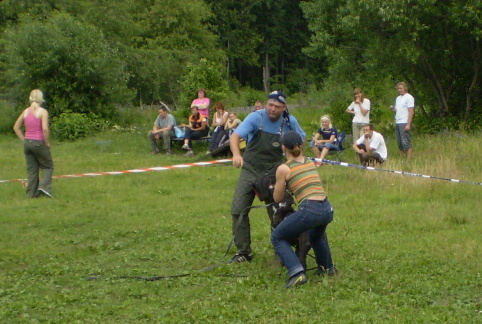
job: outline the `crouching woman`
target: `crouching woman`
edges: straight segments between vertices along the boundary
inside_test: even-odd
[[[328,200],[316,167],[311,159],[304,157],[301,147],[304,141],[297,132],[289,131],[282,136],[282,148],[288,161],[278,167],[276,173],[276,182],[273,194],[274,202],[282,202],[286,188],[294,195],[299,206],[298,210],[287,217],[272,231],[271,241],[275,251],[288,271],[289,278],[285,287],[289,288],[301,285],[307,282],[305,270],[290,244],[288,240],[298,237],[301,233],[308,231],[309,240],[314,252],[317,265],[317,274],[334,274],[335,272],[327,239],[325,233],[327,226],[333,219],[334,212]]]

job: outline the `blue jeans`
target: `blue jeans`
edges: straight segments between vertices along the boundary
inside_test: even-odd
[[[197,140],[208,135],[209,130],[207,127],[205,130],[195,131],[187,127],[185,129],[184,139],[188,139],[188,144],[189,148],[192,148],[192,141],[190,140]]]
[[[272,232],[271,239],[274,249],[287,269],[290,277],[304,270],[296,254],[287,240],[298,237],[303,232],[308,231],[309,235],[309,240],[315,254],[315,258],[318,266],[323,266],[326,270],[333,267],[330,249],[324,234],[327,226],[333,219],[334,212],[327,198],[324,201],[306,200],[299,205],[299,209],[281,222]]]
[[[328,148],[329,151],[338,151],[339,149],[339,145],[336,143],[324,143],[317,146],[316,146],[314,141],[311,141],[310,143],[310,147],[315,147],[315,146],[321,151],[324,147]]]

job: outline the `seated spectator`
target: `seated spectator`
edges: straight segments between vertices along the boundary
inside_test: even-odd
[[[320,118],[320,127],[317,132],[313,137],[313,139],[310,144],[313,152],[316,158],[323,159],[327,156],[330,150],[339,150],[338,142],[336,144],[337,132],[336,128],[332,126],[331,120],[329,116],[325,115]]]
[[[229,134],[230,135],[233,131],[233,130],[237,128],[240,123],[241,125],[241,120],[237,118],[237,114],[233,112],[232,112],[228,114],[228,119],[225,125],[225,130],[227,130]]]
[[[197,106],[200,113],[206,117],[208,120],[209,118],[209,114],[210,100],[207,96],[206,90],[202,88],[199,88],[197,92],[197,98],[193,100],[191,104],[191,108],[195,106]]]
[[[148,136],[150,140],[153,151],[152,154],[158,154],[160,153],[157,141],[163,140],[163,147],[167,155],[171,155],[170,145],[172,137],[175,137],[174,128],[176,124],[175,119],[172,115],[168,113],[168,109],[162,106],[158,110],[159,114],[156,119],[152,130],[148,132]]]
[[[364,126],[363,130],[365,134],[359,138],[353,145],[353,147],[359,158],[361,164],[365,166],[378,164],[382,165],[387,158],[387,148],[383,137],[379,132],[374,131],[372,123]]]
[[[191,114],[189,118],[189,124],[181,124],[180,126],[185,129],[184,139],[184,143],[182,149],[187,151],[186,156],[193,156],[194,152],[192,149],[192,140],[200,139],[201,138],[207,136],[209,132],[209,128],[207,119],[204,115],[200,114],[197,106],[193,106],[191,109]]]
[[[215,111],[212,122],[213,130],[211,134],[210,144],[209,147],[209,151],[211,151],[215,148],[219,146],[219,144],[222,140],[223,137],[227,137],[227,133],[224,128],[225,124],[228,119],[229,112],[225,111],[224,105],[220,102],[216,102],[214,107]]]
[[[214,106],[215,112],[213,116],[212,127],[213,125],[213,132],[216,132],[217,129],[224,129],[224,126],[228,118],[229,113],[226,111],[224,106],[222,102],[217,102]]]

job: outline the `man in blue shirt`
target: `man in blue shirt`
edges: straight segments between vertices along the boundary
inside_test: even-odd
[[[287,114],[286,95],[276,90],[270,94],[265,108],[251,113],[246,118],[236,129],[230,137],[230,148],[233,155],[233,166],[242,169],[234,194],[231,210],[232,218],[232,228],[237,252],[229,263],[251,261],[252,257],[249,215],[249,208],[253,203],[255,195],[253,184],[256,180],[275,170],[283,162],[283,155],[281,147],[281,135],[290,130],[298,132],[304,139],[307,135],[301,128],[296,118]],[[246,140],[247,144],[243,157],[240,152],[239,143],[240,139]],[[237,223],[243,212],[243,216],[240,223]],[[268,213],[272,210],[268,209]]]

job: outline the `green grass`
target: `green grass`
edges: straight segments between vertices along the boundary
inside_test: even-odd
[[[265,211],[256,208],[251,214],[253,249],[256,256],[251,263],[220,267],[208,272],[197,271],[220,261],[231,238],[230,205],[239,170],[225,164],[145,173],[59,179],[53,180],[54,199],[26,200],[20,182],[0,183],[0,323],[7,323],[247,323],[311,323],[318,322],[341,323],[478,323],[482,321],[481,235],[482,186],[328,165],[318,168],[335,210],[335,219],[328,229],[334,260],[340,272],[336,277],[320,278],[309,272],[309,283],[297,289],[285,290],[286,271],[276,263],[269,239],[270,229]],[[151,155],[143,127],[129,132],[105,133],[73,143],[52,143],[56,175],[143,168],[206,160],[200,155],[186,160],[179,149],[170,157]],[[479,144],[481,134],[462,137],[430,137],[414,136],[416,159],[408,163],[401,163],[392,137],[387,136],[390,158],[383,168],[480,182],[482,166]],[[20,141],[10,136],[1,136],[0,179],[25,178],[25,164]],[[115,277],[175,275],[194,272],[192,276],[148,282]],[[348,149],[342,157],[354,164],[354,153]],[[201,152],[206,148],[198,144],[196,151]],[[113,141],[105,144],[95,144],[99,141]],[[91,275],[98,280],[87,280]]]

